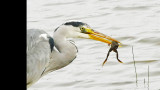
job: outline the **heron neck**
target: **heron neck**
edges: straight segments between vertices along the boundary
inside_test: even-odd
[[[60,36],[58,37],[54,36],[55,46],[59,52],[62,56],[64,58],[66,59],[64,60],[68,59],[69,60],[73,60],[75,58],[77,51],[77,49],[74,44],[72,44],[69,40],[68,42],[64,36]]]

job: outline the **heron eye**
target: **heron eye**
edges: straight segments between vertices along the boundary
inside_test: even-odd
[[[80,30],[84,30],[86,28],[82,27],[81,26]]]

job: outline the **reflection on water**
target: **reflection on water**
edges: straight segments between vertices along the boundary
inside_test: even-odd
[[[63,23],[69,20],[79,20],[88,23],[92,28],[96,30],[112,37],[120,41],[124,45],[118,49],[119,53],[119,59],[125,63],[119,63],[116,59],[116,54],[111,52],[107,62],[102,68],[103,61],[104,61],[109,48],[106,44],[96,41],[91,40],[75,39],[76,44],[79,50],[77,58],[69,65],[59,70],[53,72],[41,78],[38,82],[28,89],[29,90],[69,90],[73,89],[80,90],[96,90],[94,89],[106,90],[160,90],[160,85],[159,87],[160,79],[160,24],[160,2],[157,0],[88,0],[86,1],[80,0],[27,0],[27,28],[34,28],[43,29],[51,35],[53,34],[54,29]],[[137,72],[138,82],[136,87],[136,80],[133,60],[132,49],[133,45]],[[148,86],[148,65],[149,67],[149,89]]]

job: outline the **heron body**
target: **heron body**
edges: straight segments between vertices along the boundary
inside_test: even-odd
[[[50,72],[64,67],[69,64],[76,58],[77,52],[78,51],[76,45],[75,47],[74,43],[66,39],[69,38],[83,38],[96,40],[104,42],[110,44],[112,40],[113,41],[118,41],[114,39],[103,34],[96,32],[92,29],[87,24],[82,22],[73,21],[71,22],[67,22],[55,29],[54,34],[55,35],[51,36],[44,31],[42,30],[35,29],[31,29],[27,30],[27,87],[29,87],[37,81],[43,76]]]
[[[48,41],[50,40],[44,36],[48,34],[42,30],[32,29],[29,30],[27,30],[27,87],[31,85],[35,82],[40,78],[42,73],[45,69],[49,63],[51,51],[50,45]]]

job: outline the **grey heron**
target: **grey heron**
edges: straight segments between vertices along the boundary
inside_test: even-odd
[[[76,58],[77,48],[73,43],[67,40],[67,38],[83,38],[96,40],[101,41],[105,43],[111,44],[111,41],[115,41],[119,43],[121,43],[118,41],[108,36],[93,30],[88,24],[82,22],[74,21],[70,21],[72,22],[67,22],[61,25],[57,28],[55,29],[54,34],[55,35],[51,36],[44,31],[42,30],[35,29],[31,29],[27,30],[27,73],[27,88],[29,87],[37,81],[43,76],[50,72],[64,67],[69,64]]]

